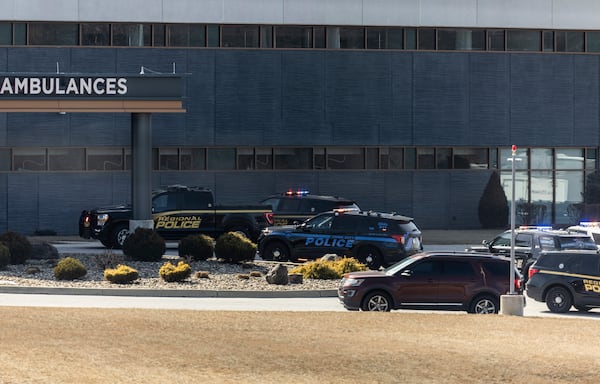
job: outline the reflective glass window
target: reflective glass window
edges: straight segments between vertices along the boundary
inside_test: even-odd
[[[417,148],[416,152],[417,154],[417,169],[435,169],[435,152],[434,148]]]
[[[311,48],[313,39],[313,31],[312,27],[292,26],[276,26],[276,48]]]
[[[554,51],[554,32],[552,31],[543,31],[543,50],[546,51]]]
[[[556,51],[561,52],[584,52],[584,32],[572,31],[556,31]]]
[[[220,43],[220,29],[219,25],[208,25],[207,28],[207,46],[210,47],[219,47]]]
[[[261,26],[260,29],[261,43],[261,47],[266,48],[273,48],[273,27],[271,26]]]
[[[12,168],[11,154],[11,150],[8,148],[4,148],[0,149],[0,171],[10,171]]]
[[[365,42],[364,39],[364,28],[360,27],[327,27],[327,32],[328,48],[355,49],[364,49]]]
[[[327,165],[328,169],[364,169],[364,154],[362,148],[338,147],[333,147],[327,149]]]
[[[436,50],[436,36],[435,29],[431,28],[420,28],[418,31],[418,50]]]
[[[530,151],[531,165],[531,169],[553,169],[553,153],[552,149],[546,148],[532,148]]]
[[[314,48],[326,48],[326,32],[325,27],[315,27],[313,28],[314,40]]]
[[[584,153],[583,149],[576,149],[558,148],[555,150],[556,154],[556,169],[563,169],[584,170]]]
[[[166,26],[166,40],[167,46],[176,47],[205,47],[205,28],[203,24],[171,24]]]
[[[166,32],[166,28],[165,24],[153,24],[153,29],[152,33],[153,37],[153,46],[160,47],[161,47],[165,46],[166,42],[166,38],[165,34]]]
[[[250,170],[254,169],[254,152],[253,148],[237,148],[237,169],[242,170]]]
[[[553,171],[532,171],[530,175],[531,203],[528,206],[527,217],[528,224],[543,225],[552,224],[552,217],[553,185]]]
[[[505,51],[505,35],[504,30],[487,30],[487,49],[491,51]]]
[[[29,45],[70,45],[74,46],[79,44],[79,29],[78,24],[72,23],[29,23]]]
[[[104,24],[94,23],[92,24],[81,24],[81,45],[88,46],[110,46],[110,24]]]
[[[6,23],[0,23],[0,45],[12,45],[12,24],[8,22],[4,22]]]
[[[151,38],[151,25],[147,24],[112,24],[112,44],[115,46],[151,46],[152,41]]]
[[[540,31],[534,30],[507,30],[507,50],[512,51],[541,51],[541,35]]]
[[[453,153],[453,169],[488,169],[488,152],[486,148],[454,148]]]
[[[555,171],[555,222],[559,224],[567,224],[578,223],[581,218],[581,204],[584,199],[584,173],[581,171]]]
[[[314,157],[314,168],[317,169],[326,169],[326,159],[325,152],[326,152],[325,148],[321,147],[318,147],[313,149]]]
[[[159,160],[159,170],[179,170],[179,156],[177,148],[159,148],[158,152]]]
[[[597,150],[598,149],[592,148],[586,148],[585,151],[585,168],[588,169],[596,169]]]
[[[368,169],[378,169],[379,167],[379,152],[378,148],[366,148],[365,153],[365,168]]]
[[[255,48],[259,48],[259,30],[258,26],[245,26],[223,25],[221,30],[222,38],[222,47]]]
[[[123,170],[124,166],[123,159],[123,150],[120,148],[90,148],[86,150],[87,160],[87,169],[90,170],[106,171]]]
[[[236,150],[233,148],[211,148],[207,150],[207,169],[212,170],[234,170],[236,161]]]
[[[271,148],[256,148],[256,169],[273,169],[273,153]]]
[[[586,43],[587,47],[586,48],[587,52],[600,52],[600,32],[587,32]]]
[[[402,28],[367,28],[367,49],[403,49],[403,42],[404,34]]]
[[[451,148],[439,148],[437,149],[436,150],[436,168],[439,169],[447,169],[451,168],[452,160],[452,152]]]
[[[27,25],[24,23],[14,23],[13,26],[13,44],[16,45],[26,45],[27,43]]]
[[[405,29],[405,35],[406,39],[405,44],[405,49],[411,50],[415,50],[417,47],[417,34],[416,29],[412,28],[409,28]]]
[[[82,148],[50,148],[48,151],[49,165],[48,169],[51,171],[76,171],[85,170],[85,150]]]
[[[417,158],[416,152],[416,148],[407,148],[405,149],[404,150],[404,168],[407,169],[416,169],[416,164],[417,164],[416,160]]]
[[[206,167],[206,150],[203,148],[183,148],[180,150],[181,164],[181,170],[204,170]]]
[[[528,165],[528,152],[527,148],[517,148],[515,156],[515,169],[520,170],[527,169]],[[501,169],[506,170],[512,170],[512,152],[511,148],[501,148],[499,156],[500,156],[500,165]]]
[[[13,151],[13,166],[15,171],[43,171],[47,170],[46,148],[14,148]]]
[[[453,29],[438,29],[438,41],[437,50],[485,50],[485,30]]]
[[[312,169],[312,148],[274,148],[274,159],[275,169]]]

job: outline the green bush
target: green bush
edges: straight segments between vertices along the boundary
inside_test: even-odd
[[[129,284],[138,279],[139,275],[138,271],[128,266],[124,265],[119,265],[114,269],[106,269],[104,272],[104,278],[108,281],[112,283],[119,284]]]
[[[7,246],[9,250],[10,254],[10,264],[25,264],[26,260],[30,258],[32,253],[32,246],[29,240],[24,235],[14,232],[6,232],[0,236],[0,242]]]
[[[7,246],[0,244],[0,269],[5,269],[10,263],[10,252]]]
[[[180,240],[178,246],[178,253],[180,257],[191,257],[193,261],[206,260],[213,257],[214,251],[214,239],[204,234],[199,234],[197,235],[190,235]]]
[[[334,261],[318,260],[307,263],[294,268],[288,273],[293,274],[302,274],[303,278],[310,279],[339,279],[346,273],[351,272],[369,270],[366,266],[353,258],[344,258]]]
[[[232,263],[238,263],[248,261],[252,261],[255,259],[257,247],[254,243],[244,236],[235,232],[229,232],[220,236],[217,240],[215,246],[215,256],[225,262]]]
[[[85,267],[80,260],[70,257],[66,257],[58,262],[58,264],[53,268],[54,275],[57,280],[74,280],[82,277],[86,275],[87,271]]]
[[[138,261],[160,261],[165,252],[166,248],[165,240],[152,229],[139,227],[135,231],[127,237],[123,245],[123,253],[132,259]]]
[[[176,267],[171,262],[167,262],[160,267],[159,273],[160,277],[167,282],[180,282],[186,279],[190,276],[192,271],[190,265],[184,262],[179,261]]]

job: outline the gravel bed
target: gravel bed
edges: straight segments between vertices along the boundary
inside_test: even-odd
[[[326,280],[306,279],[300,284],[277,285],[269,284],[266,280],[266,273],[277,264],[271,262],[257,261],[246,264],[226,264],[213,259],[191,262],[192,276],[184,281],[168,283],[159,277],[159,269],[167,260],[175,264],[181,259],[176,256],[164,256],[162,262],[140,262],[130,261],[120,262],[138,270],[139,278],[131,284],[114,284],[105,280],[103,273],[106,260],[102,260],[102,256],[86,254],[69,254],[62,257],[70,256],[78,259],[86,266],[87,274],[80,279],[70,281],[56,280],[53,273],[53,268],[58,260],[29,260],[25,265],[10,265],[5,269],[0,271],[0,286],[44,287],[67,288],[109,288],[132,289],[171,289],[233,291],[283,291],[314,290],[336,290],[340,280]],[[202,271],[208,272],[208,278],[197,277],[196,273]],[[258,272],[261,276],[250,276],[250,272]],[[286,264],[289,270],[294,264]]]

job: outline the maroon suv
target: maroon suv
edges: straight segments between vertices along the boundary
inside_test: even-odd
[[[510,261],[508,257],[489,254],[460,252],[425,252],[410,256],[382,271],[353,272],[345,274],[341,281],[338,291],[339,299],[348,310],[389,311],[393,309],[425,309],[462,310],[472,313],[486,314],[498,312],[500,296],[510,291]],[[515,283],[514,292],[522,294],[520,273],[515,270]]]

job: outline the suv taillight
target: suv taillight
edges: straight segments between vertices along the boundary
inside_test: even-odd
[[[269,225],[273,225],[274,220],[273,222],[274,214],[271,212],[266,212],[263,214],[265,219]]]
[[[538,268],[534,268],[530,267],[528,273],[528,277],[529,279],[535,274],[539,272],[539,269]]]
[[[515,288],[514,286],[516,292],[520,291],[522,282],[523,281],[519,278],[515,278],[514,282]]]
[[[399,244],[404,244],[404,236],[402,235],[391,235],[391,237],[395,239]]]

